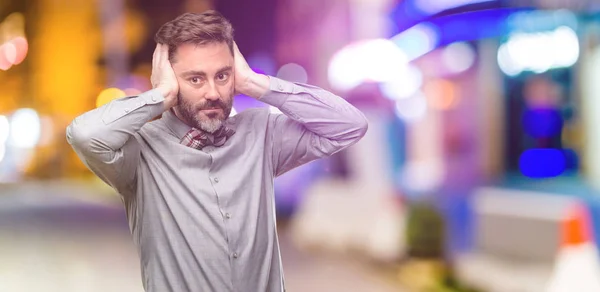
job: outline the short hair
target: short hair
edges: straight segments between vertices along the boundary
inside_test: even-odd
[[[173,61],[176,50],[180,45],[189,43],[197,45],[202,45],[212,43],[226,43],[233,56],[233,39],[234,31],[230,21],[225,18],[222,14],[214,10],[209,10],[202,13],[185,13],[170,21],[161,26],[154,38],[157,43],[161,44],[165,44],[169,46],[169,60]]]

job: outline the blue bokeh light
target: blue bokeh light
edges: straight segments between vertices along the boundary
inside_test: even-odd
[[[538,148],[534,149],[529,149],[522,153],[519,162],[519,166],[521,173],[525,176],[533,178],[547,178],[559,176],[566,170],[567,164],[567,160],[563,151],[558,149],[541,149]]]

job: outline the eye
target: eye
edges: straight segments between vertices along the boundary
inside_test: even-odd
[[[200,84],[202,80],[201,79],[200,77],[193,77],[189,79],[190,83],[193,84]]]
[[[219,73],[217,76],[217,80],[220,81],[226,81],[229,77],[229,73]]]

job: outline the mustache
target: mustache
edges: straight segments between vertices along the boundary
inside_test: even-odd
[[[226,105],[220,100],[208,100],[199,106],[200,111],[201,110],[202,110],[214,108],[218,108],[225,109],[226,107]]]

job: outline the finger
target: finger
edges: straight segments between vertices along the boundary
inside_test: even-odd
[[[159,48],[158,57],[159,62],[159,66],[164,66],[166,58],[165,55],[165,48],[168,46],[165,44],[161,44]]]
[[[241,55],[239,48],[236,42],[234,40],[233,44],[234,48],[234,55]]]
[[[234,60],[235,58],[235,63],[237,67],[236,69],[241,70],[245,70],[249,68],[249,66],[243,55],[240,51],[238,46],[234,42],[235,53]]]
[[[161,47],[161,60],[163,63],[163,65],[167,65],[170,66],[169,57],[169,46],[165,44]]]
[[[153,53],[152,64],[153,67],[157,67],[159,63],[159,58],[161,45],[159,44],[158,43]]]

